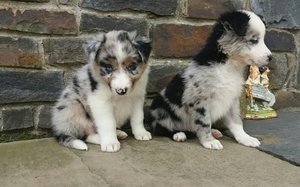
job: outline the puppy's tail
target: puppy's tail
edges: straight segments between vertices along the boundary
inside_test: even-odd
[[[80,150],[88,150],[88,148],[86,144],[83,140],[79,139],[76,138],[68,135],[62,134],[58,134],[60,135],[56,135],[56,138],[59,143],[67,147],[68,147]]]

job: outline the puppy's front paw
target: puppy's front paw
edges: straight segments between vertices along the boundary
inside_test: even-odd
[[[140,140],[151,140],[152,138],[151,133],[145,130],[143,130],[141,131],[135,132],[134,135],[135,139]]]
[[[218,150],[223,149],[223,147],[219,140],[213,139],[214,140],[210,140],[202,141],[201,143],[203,146],[204,147],[208,149],[213,149]]]
[[[252,137],[247,134],[245,134],[242,136],[235,139],[240,143],[240,144],[251,147],[259,147],[261,143],[260,142],[257,138]]]
[[[101,144],[101,150],[105,152],[116,152],[120,150],[120,143],[117,141],[112,141],[114,142],[102,143]]]

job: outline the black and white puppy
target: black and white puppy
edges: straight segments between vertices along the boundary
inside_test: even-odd
[[[265,30],[265,26],[261,19],[252,12],[242,10],[225,13],[218,19],[206,44],[202,50],[196,55],[187,68],[175,76],[167,86],[154,100],[151,106],[151,113],[153,120],[152,124],[154,129],[154,133],[160,135],[164,134],[176,141],[184,141],[189,133],[196,134],[200,142],[205,148],[212,149],[223,149],[222,144],[211,135],[211,127],[213,123],[220,119],[224,119],[225,124],[238,142],[247,146],[256,147],[261,144],[257,139],[248,135],[243,129],[243,124],[240,115],[239,100],[244,84],[243,74],[247,65],[254,64],[258,66],[267,64],[271,59],[271,53],[264,43]]]
[[[130,121],[134,137],[139,140],[149,140],[152,138],[150,133],[145,130],[143,123],[144,116],[143,111],[144,99],[148,78],[149,68],[147,61],[150,54],[151,48],[149,40],[143,37],[137,36],[135,32],[117,31],[112,31],[105,34],[100,34],[95,37],[84,46],[88,57],[88,64],[82,67],[74,76],[72,82],[67,86],[53,109],[52,122],[54,133],[60,143],[68,147],[83,150],[87,150],[87,146],[84,141],[101,145],[101,151],[114,152],[120,150],[120,144],[118,140],[127,137],[127,133],[116,129],[121,127],[125,122]]]

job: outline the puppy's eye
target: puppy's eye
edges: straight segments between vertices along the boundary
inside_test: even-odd
[[[105,70],[107,73],[111,73],[113,70],[113,66],[110,64],[102,64],[102,66]]]
[[[137,63],[134,63],[130,64],[128,67],[127,65],[127,70],[133,72],[131,71],[135,71],[137,69],[138,65]]]
[[[258,39],[250,39],[249,42],[251,44],[257,44],[258,43]]]

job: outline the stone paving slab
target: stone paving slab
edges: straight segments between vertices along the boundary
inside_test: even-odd
[[[82,159],[68,149],[65,149],[58,145],[54,139],[41,139],[39,140],[34,140],[0,144],[0,187],[35,187],[70,186],[84,186],[88,183],[90,186],[105,185],[106,182],[98,176],[91,173],[86,165],[80,161]]]
[[[288,112],[279,112],[278,117],[279,118],[275,118],[266,120],[245,120],[244,123],[245,130],[249,133],[257,137],[262,140],[262,145],[258,148],[261,150],[267,152],[276,156],[282,159],[288,160],[290,162],[296,165],[300,166],[300,112]]]
[[[52,138],[44,139],[0,144],[0,186],[6,187],[31,186],[29,187],[76,186],[83,186],[87,187],[94,186],[178,186],[294,186],[300,186],[300,168],[296,166],[253,148],[249,148],[238,144],[227,136],[221,139],[224,149],[219,151],[208,150],[201,147],[197,140],[192,140],[182,143],[173,142],[167,138],[156,138],[147,142],[139,142],[130,137],[121,142],[121,150],[116,153],[104,153],[100,151],[99,146],[95,145],[89,145],[89,151],[80,151],[66,148],[61,146]]]

